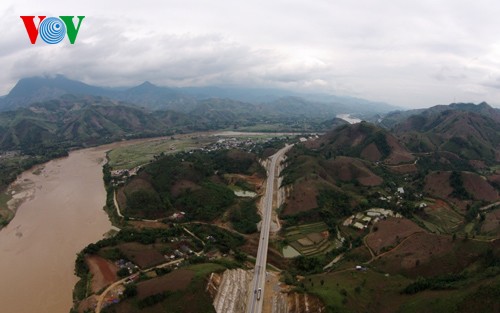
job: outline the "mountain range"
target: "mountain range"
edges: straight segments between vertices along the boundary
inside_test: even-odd
[[[415,153],[428,153],[434,151],[445,151],[463,159],[472,160],[477,159],[500,160],[500,110],[485,104],[456,103],[408,111],[394,111],[395,107],[360,99],[321,95],[302,95],[284,90],[207,87],[173,88],[157,86],[149,82],[130,88],[115,89],[93,86],[58,75],[53,77],[34,77],[21,79],[9,93],[0,99],[0,138],[0,149],[24,149],[34,144],[48,147],[60,143],[94,144],[128,137],[161,135],[174,132],[229,128],[274,123],[288,124],[313,123],[315,130],[326,130],[333,125],[342,124],[334,119],[339,113],[354,113],[360,115],[380,114],[385,115],[376,124],[390,131],[390,138],[396,136],[403,146]],[[376,149],[372,143],[366,151],[352,148],[360,153],[389,156],[387,144]],[[373,134],[365,134],[367,138],[381,145],[381,131],[368,130]],[[342,151],[348,148],[336,145],[333,150]],[[391,139],[389,143],[394,144],[396,140]]]
[[[52,77],[33,77],[21,79],[8,94],[0,99],[0,111],[12,110],[38,102],[55,99],[66,94],[85,96],[102,96],[110,99],[128,102],[149,110],[172,110],[187,113],[194,109],[199,101],[216,98],[225,99],[256,105],[262,105],[272,110],[283,109],[294,115],[303,114],[317,116],[322,114],[357,113],[365,114],[384,113],[395,110],[396,107],[383,103],[348,97],[343,97],[321,94],[302,94],[295,92],[277,89],[220,87],[197,87],[175,88],[157,86],[149,82],[145,82],[137,86],[129,88],[108,88],[89,85],[79,81],[69,79],[60,75]]]

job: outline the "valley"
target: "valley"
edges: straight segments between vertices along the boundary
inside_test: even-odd
[[[239,1],[59,1],[1,1],[0,21],[4,26],[0,48],[0,313],[500,313],[500,18],[500,2],[490,1]]]
[[[63,157],[24,172],[0,199],[3,234],[13,240],[22,240],[26,232],[19,228],[30,204],[43,207],[38,189],[42,179],[64,184],[50,169],[88,151],[100,151],[93,164],[94,192],[101,216],[107,214],[114,230],[105,236],[83,222],[82,229],[95,236],[79,245],[71,245],[72,256],[63,267],[74,263],[75,280],[71,312],[125,313],[130,312],[161,312],[175,307],[176,312],[282,312],[449,312],[494,311],[500,280],[500,204],[499,165],[500,145],[499,110],[484,104],[454,104],[413,111],[388,113],[372,124],[361,119],[367,112],[352,115],[298,98],[282,98],[266,104],[216,98],[204,99],[179,94],[158,106],[170,108],[166,111],[153,111],[101,95],[64,95],[0,114],[3,183],[5,187],[24,169],[53,158]],[[54,209],[77,208],[90,200],[83,195],[78,204],[49,202]],[[286,113],[307,102],[315,112]],[[137,90],[157,93],[157,87],[145,84]],[[83,183],[83,177],[68,172],[68,177]],[[174,103],[186,105],[180,110]]]
[[[278,192],[284,201],[273,200],[273,207],[277,209],[280,227],[271,231],[266,273],[261,264],[254,266],[254,256],[260,259],[257,247],[262,238],[255,228],[238,229],[241,220],[260,221],[241,214],[236,220],[227,215],[191,214],[184,210],[181,218],[188,224],[172,220],[164,221],[166,229],[183,224],[204,243],[198,246],[207,258],[185,258],[171,267],[174,273],[194,262],[222,264],[225,268],[205,276],[206,289],[214,300],[214,310],[218,312],[246,312],[262,305],[262,312],[305,312],[310,305],[320,312],[411,312],[424,308],[430,312],[466,312],[472,307],[480,310],[494,307],[494,291],[500,282],[498,267],[499,261],[498,238],[494,231],[499,198],[498,188],[494,183],[496,160],[483,159],[484,166],[474,171],[460,159],[451,164],[430,154],[411,151],[399,142],[399,138],[380,128],[363,122],[348,126],[341,126],[321,136],[311,136],[305,139],[289,138],[296,145],[286,154]],[[219,179],[215,181],[241,185],[263,196],[263,178],[247,180],[256,173],[247,172],[253,165],[241,153],[229,152],[225,157],[238,158],[238,167],[227,160],[222,163],[210,163],[222,157],[213,155],[204,164],[215,167]],[[173,206],[182,209],[175,198],[179,188],[189,188],[196,192],[205,188],[194,180],[195,173],[180,177],[168,175],[183,184],[173,183],[167,193]],[[119,297],[120,305],[111,305],[104,312],[130,312],[141,300],[134,295],[130,298]],[[139,174],[126,182],[120,207],[127,206],[127,188],[156,188],[154,182],[137,184],[134,180],[147,178]],[[173,299],[168,291],[142,311],[154,313]],[[262,287],[255,287],[250,276],[258,273],[266,281],[272,277],[279,277],[274,282]],[[160,163],[168,161],[167,172],[185,165],[174,165],[172,157],[165,156],[155,161]],[[429,160],[444,162],[441,168],[449,167],[448,172],[429,169]],[[183,156],[183,162],[190,163],[212,153],[208,149],[195,158]],[[148,228],[147,224],[136,224],[132,215],[129,219],[130,226]],[[225,240],[229,245],[218,246],[223,231],[227,233]],[[193,306],[182,306],[182,312],[196,312]],[[236,298],[244,298],[250,294],[249,302],[234,302]],[[138,285],[151,280],[145,276],[138,279]],[[482,301],[470,302],[471,297],[480,297]],[[153,215],[157,224],[162,218]],[[237,275],[233,268],[241,268]],[[410,169],[400,171],[405,165]],[[157,238],[154,245],[160,244]]]

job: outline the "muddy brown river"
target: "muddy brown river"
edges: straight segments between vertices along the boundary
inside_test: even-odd
[[[106,151],[110,149],[111,145],[71,152],[68,157],[51,161],[45,164],[37,171],[33,169],[22,174],[14,184],[23,186],[15,194],[26,199],[18,209],[15,217],[7,227],[0,231],[0,311],[4,313],[68,313],[72,305],[72,289],[78,278],[73,274],[75,256],[83,247],[102,238],[105,233],[111,229],[111,224],[103,209],[105,202],[105,192],[102,180],[102,165]]]

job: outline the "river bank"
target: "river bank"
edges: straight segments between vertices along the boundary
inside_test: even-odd
[[[104,234],[112,228],[106,214],[102,209],[106,196],[102,180],[102,166],[108,146],[72,151],[68,157],[54,160],[22,173],[12,185],[13,197],[17,211],[10,224],[0,231],[0,276],[2,280],[0,287],[0,303],[2,303],[2,312],[13,313],[67,313],[72,305],[72,289],[78,278],[73,274],[76,253],[88,244],[102,238]]]

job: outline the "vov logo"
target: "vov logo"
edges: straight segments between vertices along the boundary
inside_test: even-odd
[[[35,25],[34,20],[35,16],[19,16],[23,21],[30,40],[31,44],[35,44],[37,40],[38,35],[40,35],[41,39],[48,44],[56,44],[62,41],[66,34],[71,44],[74,44],[83,20],[86,16],[77,16],[78,20],[78,24],[75,28],[73,21],[74,16],[59,16],[59,18],[55,17],[38,16],[39,20],[38,29]]]

